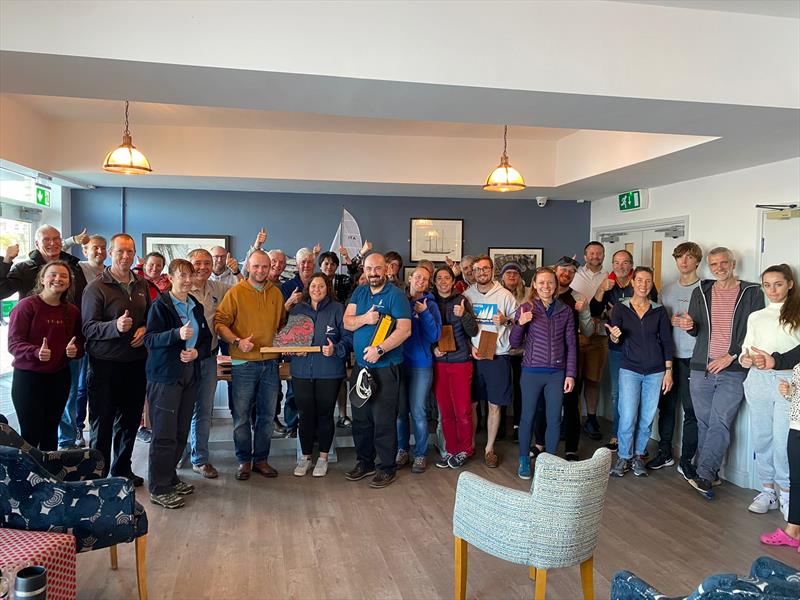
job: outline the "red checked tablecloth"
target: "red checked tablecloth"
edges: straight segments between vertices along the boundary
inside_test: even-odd
[[[47,574],[47,600],[74,600],[76,596],[76,549],[74,536],[67,534],[23,531],[4,528],[0,528],[0,569],[5,577],[9,578],[11,590],[13,595],[13,580],[17,571],[29,566],[44,566]]]

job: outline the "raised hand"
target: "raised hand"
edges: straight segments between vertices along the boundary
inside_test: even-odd
[[[321,245],[318,241],[318,243],[316,243],[312,250],[314,255],[317,256],[320,254],[321,250]]]
[[[360,250],[360,253],[362,257],[364,256],[373,249],[373,244],[367,240],[365,240]]]
[[[179,335],[181,340],[186,341],[192,338],[194,334],[194,330],[191,325],[191,321],[186,321],[188,322],[179,329]]]
[[[380,318],[380,313],[376,310],[374,304],[363,316],[364,322],[365,324],[372,325],[377,324]]]
[[[518,320],[518,325],[524,325],[530,322],[533,318],[533,310],[525,310],[524,307],[521,311],[520,316]]]
[[[122,316],[119,317],[116,321],[116,326],[119,333],[125,333],[131,329],[133,323],[133,319],[129,316],[129,311],[126,309]]]
[[[78,349],[76,343],[76,338],[77,337],[73,336],[66,346],[65,353],[68,358],[76,358]]]
[[[457,317],[462,317],[465,313],[465,300],[463,297],[460,303],[453,306],[453,315]]]
[[[421,314],[427,310],[427,298],[423,298],[423,300],[421,301],[416,301],[414,307],[414,309],[417,314]]]
[[[248,353],[253,350],[254,346],[253,341],[253,336],[252,334],[246,338],[241,339],[238,344],[238,348],[243,352]]]
[[[75,242],[81,245],[88,243],[89,239],[86,227],[79,233],[72,236]]]
[[[4,262],[9,264],[13,262],[13,261],[19,254],[19,244],[13,244],[6,247],[6,252],[4,256]]]
[[[327,357],[333,356],[335,350],[334,345],[330,339],[331,338],[327,338],[327,344],[322,347],[322,354]]]
[[[617,326],[612,326],[607,323],[606,322],[605,326],[612,338],[617,339],[621,338],[621,329]]]
[[[46,362],[50,361],[51,357],[51,351],[48,346],[46,338],[43,338],[42,345],[39,350],[38,357],[41,362]]]
[[[448,267],[452,268],[455,263],[449,256],[445,256],[445,261]]]
[[[673,326],[681,329],[685,331],[689,331],[694,327],[694,323],[692,317],[688,315],[688,312],[684,312],[683,314],[678,314],[674,315],[671,321]]]
[[[239,265],[237,260],[231,256],[230,252],[228,252],[226,258],[226,266],[233,272],[239,272]]]
[[[772,355],[756,347],[752,347],[750,349],[753,353],[753,362],[756,367],[761,370],[769,370],[775,368],[775,360]]]
[[[492,319],[493,324],[496,326],[501,326],[505,324],[508,318],[502,313],[499,309]]]
[[[190,349],[185,349],[180,352],[180,358],[181,362],[186,363],[192,362],[194,360],[198,358],[198,352],[196,348],[192,348]]]
[[[253,247],[256,249],[261,249],[267,238],[267,234],[266,229],[262,227],[257,234]]]

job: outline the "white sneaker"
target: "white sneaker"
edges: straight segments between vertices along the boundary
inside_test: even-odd
[[[789,522],[789,496],[782,494],[780,496],[780,510],[783,516],[785,521]]]
[[[312,474],[313,477],[322,477],[327,474],[328,466],[328,459],[318,458]]]
[[[293,475],[300,477],[305,476],[307,472],[311,465],[311,459],[304,456],[301,456],[294,470]]]
[[[762,514],[766,513],[771,510],[779,509],[779,502],[776,494],[764,491],[762,491],[757,495],[749,506],[748,510],[755,513]]]

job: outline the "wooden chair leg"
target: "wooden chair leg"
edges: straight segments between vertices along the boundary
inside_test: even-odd
[[[148,596],[147,592],[146,569],[146,534],[135,539],[136,558],[137,580],[139,600],[147,600]]]
[[[593,577],[593,556],[591,556],[580,564],[581,580],[584,600],[594,600]]]
[[[535,600],[545,600],[547,570],[543,569],[536,569]]]
[[[530,568],[529,566],[529,578],[532,582],[536,580],[536,567],[531,566]]]
[[[118,562],[117,547],[118,546],[114,545],[110,547],[110,551],[111,569],[116,571],[118,568]]]
[[[454,537],[455,549],[455,596],[456,600],[466,600],[468,559],[468,545],[465,539]]]

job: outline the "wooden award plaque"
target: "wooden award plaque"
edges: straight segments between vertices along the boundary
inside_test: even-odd
[[[300,353],[321,352],[321,347],[309,345],[313,341],[314,331],[314,322],[309,316],[299,315],[289,315],[287,323],[282,329],[275,334],[272,346],[265,346],[260,348],[260,353]]]
[[[456,345],[452,325],[442,324],[441,335],[437,345],[441,352],[452,352],[456,351]]]
[[[479,345],[477,351],[478,356],[483,359],[493,359],[495,354],[498,335],[497,332],[485,330],[480,332]]]

